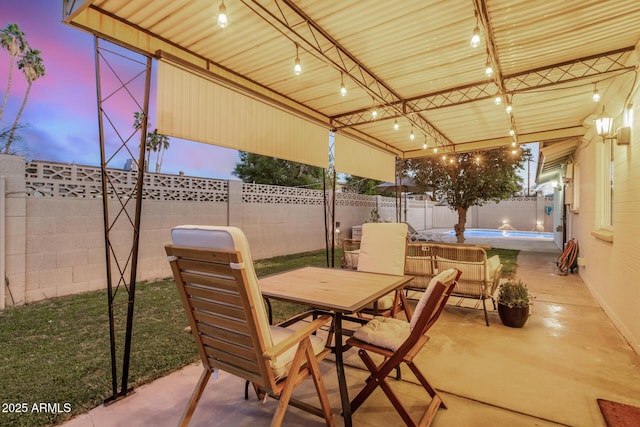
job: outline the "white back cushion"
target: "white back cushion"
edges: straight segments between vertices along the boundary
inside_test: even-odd
[[[437,283],[440,282],[446,285],[450,283],[454,280],[457,274],[457,270],[451,268],[440,273],[432,278],[424,293],[420,299],[412,316],[410,324],[410,330],[413,330],[423,310]]]
[[[260,329],[266,349],[273,345],[268,319],[259,284],[254,268],[247,239],[243,231],[236,227],[192,225],[182,225],[172,229],[171,233],[173,244],[183,246],[191,246],[215,249],[237,251],[241,253],[243,264],[248,281],[248,293],[254,304]]]
[[[408,226],[403,223],[364,223],[362,229],[362,236],[357,267],[358,271],[377,273],[401,276],[404,275]]]

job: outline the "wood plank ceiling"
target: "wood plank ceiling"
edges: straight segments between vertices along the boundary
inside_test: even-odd
[[[401,2],[384,1],[304,0],[225,0],[229,24],[224,30],[216,24],[220,0],[64,0],[65,22],[143,52],[158,55],[161,50],[268,94],[283,99],[294,108],[310,111],[332,128],[355,135],[404,159],[432,155],[434,146],[445,151],[472,151],[539,141],[542,147],[559,144],[568,149],[547,151],[561,154],[548,159],[549,167],[559,168],[590,127],[609,96],[606,92],[615,81],[631,90],[636,68],[635,48],[640,38],[640,4],[635,0],[600,1],[596,0],[405,0]],[[474,27],[480,29],[480,45],[474,49],[469,44]],[[303,72],[297,77],[292,70],[297,47]],[[599,104],[591,101],[595,87],[603,97]],[[487,63],[494,69],[492,77],[484,76]],[[500,107],[493,102],[497,95],[503,98]],[[505,112],[506,103],[513,105],[511,115]],[[348,93],[340,96],[341,81]]]

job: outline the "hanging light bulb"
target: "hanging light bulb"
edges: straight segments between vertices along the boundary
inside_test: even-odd
[[[454,163],[454,159],[452,156],[449,160],[449,163],[452,164]]]
[[[488,57],[486,62],[485,69],[485,76],[487,77],[491,77],[493,74],[493,69],[492,67],[490,58]]]
[[[597,82],[594,86],[594,91],[592,97],[593,102],[597,102],[596,103],[600,101],[600,96],[597,87]]]
[[[343,78],[343,74],[341,72],[341,81],[340,92],[341,96],[346,96],[347,92],[347,90],[345,86]]]
[[[474,48],[478,47],[480,43],[480,30],[478,24],[478,15],[476,10],[475,14],[476,20],[476,25],[473,31],[470,43],[471,47]]]
[[[445,156],[444,154],[442,157],[442,160],[446,162],[447,158],[446,154]]]
[[[296,76],[299,76],[301,74],[302,70],[300,61],[299,57],[298,52],[299,47],[297,43],[295,44],[296,48],[296,57],[294,63],[294,72]]]
[[[513,137],[514,135],[515,137],[515,131],[512,127],[509,131],[509,135]]]
[[[478,154],[475,159],[476,163],[477,163],[479,164],[481,160],[480,156]]]
[[[396,132],[399,128],[399,125],[397,119],[395,119],[394,122],[393,128]]]
[[[412,142],[415,138],[415,136],[413,128],[413,124],[412,123],[410,135],[409,137]]]
[[[433,153],[437,153],[438,151],[438,150],[437,146],[434,146],[433,151]]]
[[[425,134],[425,141],[423,145],[423,149],[426,150],[427,148],[427,138]]]
[[[512,140],[511,146],[515,148],[517,144],[515,140],[513,142]]]
[[[376,98],[372,97],[373,105],[371,112],[371,115],[373,119],[376,119],[378,115],[377,108],[375,104],[375,99]]]
[[[497,106],[501,105],[502,101],[502,97],[500,95],[496,95],[495,99],[494,97],[494,102]]]
[[[512,110],[512,107],[510,103],[508,104],[507,105],[505,110],[507,114],[511,114]]]
[[[226,7],[224,3],[224,0],[222,0],[220,5],[219,7],[219,11],[217,23],[220,28],[226,28],[228,24],[228,20],[226,12]]]

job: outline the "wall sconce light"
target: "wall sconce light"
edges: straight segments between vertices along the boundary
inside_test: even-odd
[[[626,145],[630,144],[631,136],[631,126],[624,126],[618,129],[615,134],[611,134],[613,122],[612,118],[608,116],[603,105],[602,113],[596,119],[596,130],[598,135],[602,137],[603,143],[608,139],[615,139],[618,145]]]

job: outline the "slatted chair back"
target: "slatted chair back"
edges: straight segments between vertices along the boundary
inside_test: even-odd
[[[322,339],[310,336],[330,320],[330,316],[323,316],[294,331],[278,326],[270,326],[245,235],[240,229],[234,227],[182,226],[172,229],[173,243],[165,247],[179,292],[204,369],[180,422],[181,427],[188,425],[211,374],[217,368],[252,382],[260,396],[265,392],[280,400],[272,419],[271,426],[280,426],[291,397],[292,390],[306,378],[312,375],[322,409],[312,408],[308,405],[301,407],[325,418],[328,427],[334,424],[332,413],[317,363],[329,353]]]
[[[218,368],[246,379],[268,390],[275,390],[275,379],[269,361],[261,357],[265,350],[273,345],[267,314],[262,299],[246,239],[241,230],[230,228],[226,229],[182,227],[177,227],[172,230],[173,245],[168,245],[166,249],[182,300],[203,365],[210,369]]]

